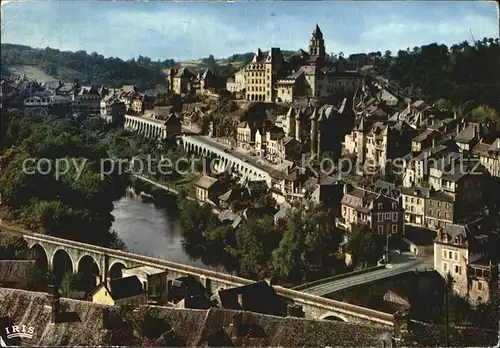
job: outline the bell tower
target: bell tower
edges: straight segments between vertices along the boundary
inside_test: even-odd
[[[316,26],[311,35],[311,37],[309,45],[309,54],[311,57],[316,56],[317,61],[318,60],[322,60],[322,62],[325,58],[325,47],[324,42],[323,35],[318,25],[316,23]]]

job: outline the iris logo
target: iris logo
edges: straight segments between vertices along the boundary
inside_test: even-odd
[[[14,325],[9,327],[5,327],[5,337],[9,340],[16,338],[26,338],[30,339],[33,337],[34,331],[34,327],[30,326],[29,327],[25,325]],[[1,335],[0,338],[0,346],[2,347],[6,347],[8,346],[3,339]]]

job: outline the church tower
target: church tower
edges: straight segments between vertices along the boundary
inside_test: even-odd
[[[323,35],[318,25],[316,25],[316,26],[312,33],[309,45],[309,55],[312,57],[316,57],[317,60],[325,61],[325,47],[324,42]]]

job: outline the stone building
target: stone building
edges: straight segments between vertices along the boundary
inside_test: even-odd
[[[89,115],[100,115],[100,104],[101,96],[97,89],[93,86],[83,86],[73,93],[71,94],[73,113],[81,112],[85,113]]]
[[[273,46],[265,56],[259,48],[252,61],[245,67],[246,99],[250,101],[261,101],[274,102],[276,98],[276,83],[279,77],[284,73],[285,63],[280,49]]]
[[[243,91],[246,87],[246,75],[245,68],[243,68],[238,71],[233,76],[228,79],[226,84],[226,88],[229,92],[236,93]]]
[[[100,104],[101,110],[101,118],[108,123],[119,124],[123,124],[124,122],[125,108],[125,104],[114,96],[107,96],[101,100]]]
[[[245,149],[250,150],[254,148],[255,142],[255,138],[256,130],[255,128],[250,126],[251,125],[247,122],[241,122],[237,127],[237,146],[242,148]]]
[[[434,242],[434,268],[445,278],[450,274],[453,280],[453,288],[455,292],[464,297],[467,297],[473,303],[479,303],[488,301],[491,297],[494,291],[498,291],[498,266],[491,262],[491,256],[488,252],[489,248],[488,244],[493,242],[493,234],[485,231],[484,224],[484,219],[480,219],[465,225],[450,225],[439,231],[437,237]]]
[[[350,133],[345,136],[344,144],[346,153],[357,155],[358,163],[362,164],[368,161],[371,167],[385,168],[388,160],[393,159],[400,158],[409,152],[410,148],[412,131],[408,129],[404,123],[391,124],[379,121],[373,122],[361,118],[356,127],[354,127]]]
[[[87,295],[90,302],[101,304],[114,306],[117,305],[145,305],[147,302],[147,292],[137,276],[130,276],[128,277],[111,279],[101,283]]]
[[[478,159],[472,158],[463,159],[459,154],[449,154],[451,155],[431,164],[429,176],[429,183],[435,190],[444,192],[452,196],[455,202],[455,215],[465,216],[470,213],[482,208],[486,178],[485,174],[486,170]]]
[[[480,158],[481,163],[486,169],[492,177],[500,178],[500,137],[489,143],[482,140],[473,148],[473,153]]]
[[[348,230],[352,230],[353,225],[362,225],[366,226],[376,234],[380,235],[393,234],[404,234],[404,219],[403,210],[399,200],[389,195],[370,191],[357,187],[353,187],[347,184],[344,188],[344,194],[341,203],[341,213],[342,219],[339,220],[340,224]]]
[[[168,73],[169,84],[170,92],[178,94],[187,94],[191,93],[191,83],[196,76],[186,67],[181,67],[183,68],[177,69],[171,68]]]

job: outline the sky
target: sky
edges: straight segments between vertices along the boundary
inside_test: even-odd
[[[345,54],[391,50],[394,54],[399,50],[436,42],[450,45],[467,40],[471,42],[471,31],[476,40],[485,37],[497,38],[499,34],[498,6],[495,2],[463,1],[344,1],[319,1],[189,2],[45,1],[34,2],[2,1],[2,42],[20,44],[41,48],[49,47],[69,51],[81,50],[127,59],[140,55],[147,56],[154,60],[172,58],[176,60],[187,60],[208,57],[211,53],[217,58],[228,57],[235,53],[255,52],[259,48],[266,51],[270,47],[279,47],[283,50],[307,49],[312,30],[318,23],[324,35],[327,53]]]

